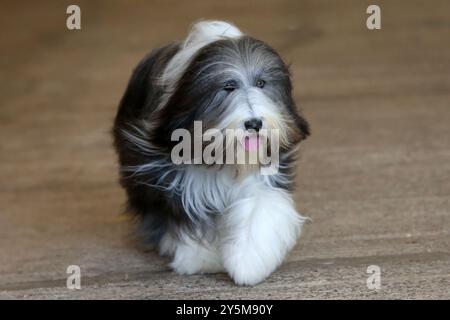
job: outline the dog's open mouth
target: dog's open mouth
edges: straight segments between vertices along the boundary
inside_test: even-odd
[[[245,150],[248,151],[257,151],[260,144],[260,139],[259,135],[253,135],[251,136],[245,136],[243,140],[243,145]]]

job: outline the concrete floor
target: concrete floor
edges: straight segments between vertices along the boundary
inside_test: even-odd
[[[450,1],[376,1],[382,7],[382,30],[370,31],[365,27],[366,9],[371,1],[217,1],[156,1],[152,4],[145,2],[76,1],[82,8],[82,31],[68,31],[65,26],[66,7],[73,2],[2,2],[0,13],[0,178],[0,298],[76,298],[193,298],[273,298],[277,299],[344,298],[450,298],[450,32]],[[296,97],[313,129],[313,135],[304,145],[299,163],[298,188],[295,198],[299,211],[313,219],[286,263],[270,279],[255,287],[236,287],[225,274],[202,276],[177,276],[168,269],[166,261],[154,253],[140,251],[127,236],[129,227],[126,217],[120,215],[125,198],[117,182],[117,167],[109,133],[118,103],[133,67],[149,49],[184,36],[189,25],[200,18],[228,19],[249,33],[270,43],[292,64]],[[66,288],[66,267],[79,264],[82,274],[82,290],[71,291]],[[366,285],[368,265],[381,267],[381,290],[369,290]]]

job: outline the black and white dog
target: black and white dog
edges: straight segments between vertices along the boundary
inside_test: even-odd
[[[220,21],[203,21],[194,25],[186,39],[154,50],[142,60],[135,70],[120,104],[113,131],[121,168],[121,183],[127,192],[129,209],[138,218],[140,230],[147,240],[158,248],[161,254],[172,256],[171,268],[181,274],[227,272],[237,284],[254,285],[268,277],[281,263],[296,241],[305,218],[298,214],[291,197],[296,153],[299,143],[309,135],[309,126],[305,119],[299,115],[293,99],[289,70],[278,54],[265,43],[243,34],[232,24]],[[261,165],[224,162],[206,163],[174,161],[172,152],[176,143],[172,134],[177,130],[190,133],[195,137],[190,143],[196,143],[195,123],[200,123],[203,130],[215,128],[220,132],[231,129],[242,130],[249,133],[242,142],[232,146],[228,143],[220,144],[226,149],[241,149],[247,154],[259,146],[263,130],[276,130],[279,136],[277,171],[271,174],[261,174]],[[189,160],[193,157],[183,150],[182,157]],[[275,153],[274,145],[270,145],[270,153]],[[201,145],[202,150],[206,147],[203,139]]]

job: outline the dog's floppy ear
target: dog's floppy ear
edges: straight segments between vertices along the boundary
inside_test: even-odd
[[[310,134],[310,126],[306,119],[301,116],[302,115],[295,114],[294,120],[297,127],[299,129],[301,138],[300,141],[306,139]]]
[[[299,142],[307,138],[310,134],[310,127],[308,122],[302,115],[301,109],[296,104],[293,96],[292,77],[292,72],[291,63],[286,63],[282,60],[285,66],[286,73],[288,74],[287,94],[288,99],[287,103],[291,113],[294,121],[294,125],[299,133]]]
[[[293,121],[293,125],[298,135],[298,142],[302,142],[301,141],[306,139],[311,133],[310,126],[308,122],[303,116],[301,110],[301,108],[298,108],[292,96],[290,94],[289,108],[288,108],[292,117]]]

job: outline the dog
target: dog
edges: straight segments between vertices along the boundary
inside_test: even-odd
[[[306,219],[298,213],[292,199],[296,157],[300,142],[311,134],[308,123],[298,110],[292,96],[292,87],[289,69],[277,52],[265,43],[244,34],[233,24],[221,21],[201,21],[195,24],[184,41],[171,43],[150,52],[136,67],[120,103],[113,127],[113,135],[120,166],[120,181],[127,194],[128,209],[138,221],[138,233],[144,237],[144,241],[158,249],[160,254],[171,258],[170,266],[177,274],[189,274],[227,272],[237,285],[254,285],[264,280],[279,267],[295,243]],[[193,157],[185,150],[179,153],[184,161],[173,161],[173,150],[177,144],[174,134],[177,130],[199,138],[193,130],[197,123],[203,130],[216,129],[219,134],[229,130],[240,130],[248,135],[243,138],[234,138],[229,141],[242,140],[236,144],[218,142],[224,152],[240,150],[247,156],[260,146],[264,131],[278,131],[278,143],[275,151],[273,143],[269,143],[268,154],[278,153],[276,171],[266,175],[261,172],[263,166],[259,164],[224,162],[221,155],[208,164],[191,161]],[[204,140],[200,142],[200,151],[204,151],[206,147]],[[195,139],[187,143],[187,148],[199,141]]]

